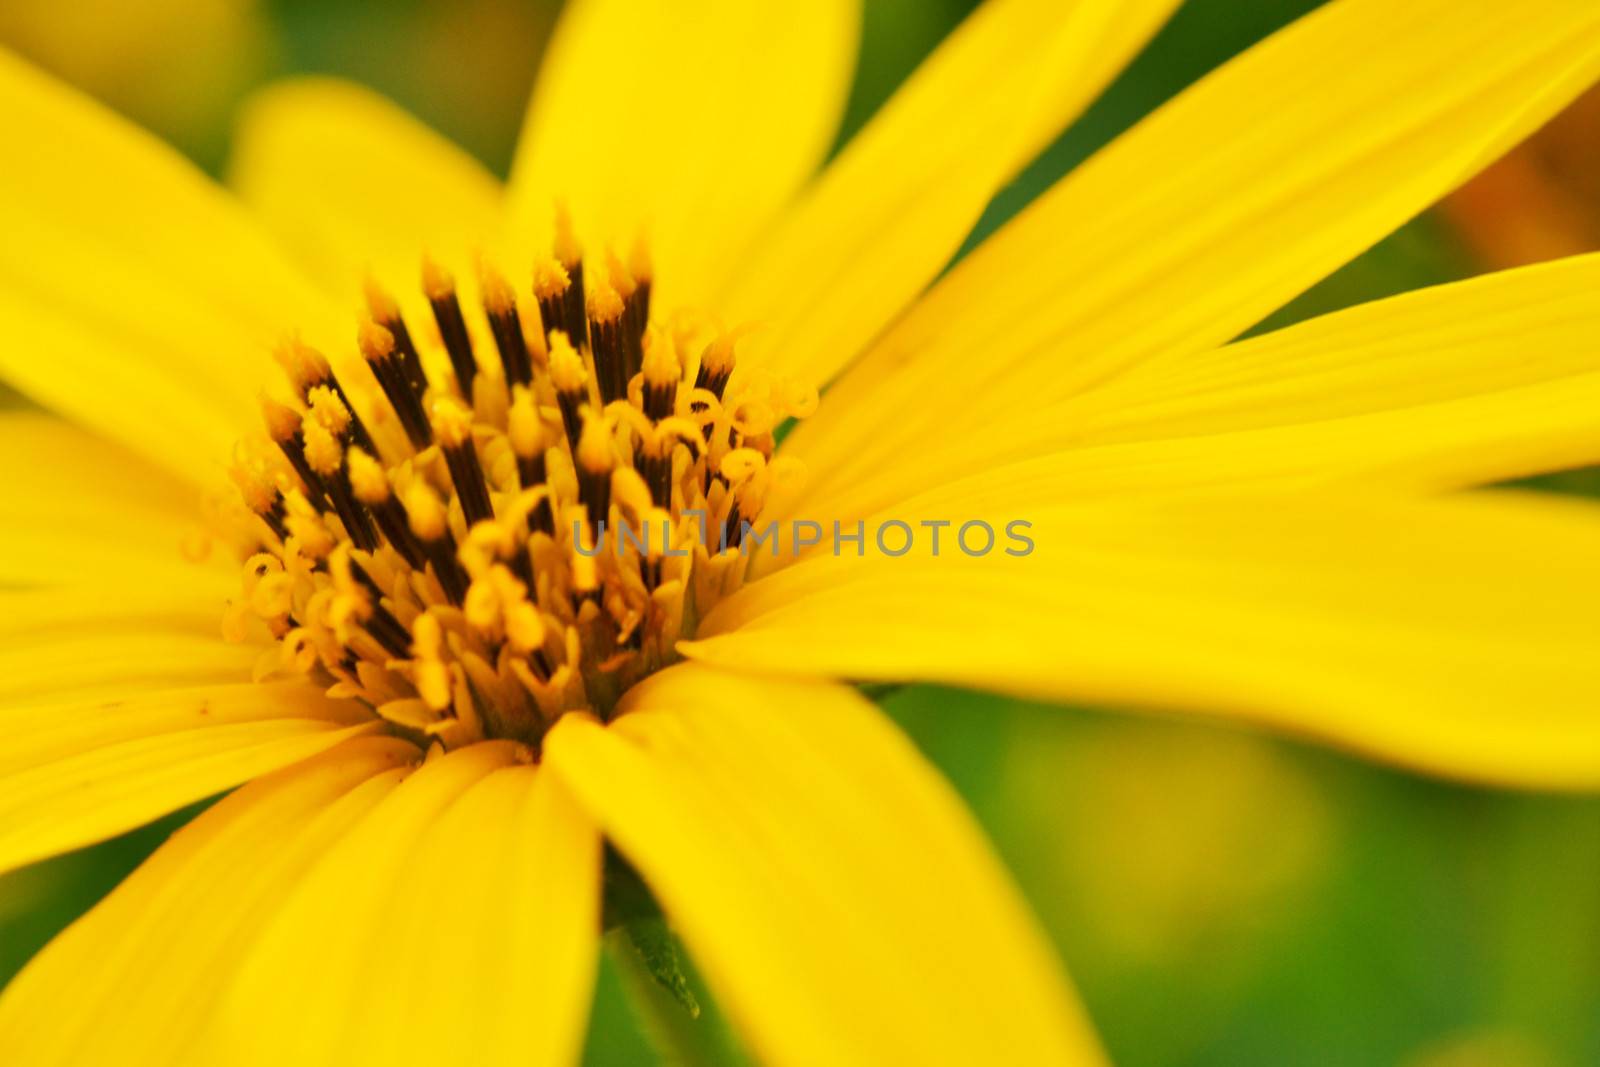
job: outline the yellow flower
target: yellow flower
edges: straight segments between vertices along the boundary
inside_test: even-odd
[[[0,171],[0,374],[71,422],[14,412],[3,419],[0,869],[89,843],[241,783],[30,965],[0,1000],[0,1042],[10,1062],[543,1063],[574,1058],[596,963],[603,835],[646,881],[755,1053],[770,1063],[1095,1063],[1100,1055],[1055,961],[968,816],[905,740],[842,680],[928,679],[1029,694],[1236,714],[1442,773],[1532,785],[1600,783],[1599,520],[1590,508],[1506,495],[1450,498],[1421,494],[1600,459],[1600,260],[1586,257],[1405,296],[1236,344],[1230,339],[1495,158],[1600,75],[1600,10],[1587,0],[1339,0],[1224,67],[1110,146],[940,278],[989,199],[1100,90],[1176,4],[1171,0],[992,0],[949,39],[819,177],[853,66],[856,4],[574,0],[552,44],[508,187],[369,93],[320,80],[276,88],[250,110],[233,172],[240,204],[147,138],[13,60],[0,63],[9,164]],[[805,554],[705,550],[694,535],[697,505],[712,531],[861,523],[867,551],[832,533]],[[618,522],[666,518],[675,540],[618,549]],[[193,508],[194,491],[226,484],[229,466],[245,503]]]

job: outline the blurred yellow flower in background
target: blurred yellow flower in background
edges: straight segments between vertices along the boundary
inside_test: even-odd
[[[1592,417],[1600,396],[1600,259],[1578,258],[1367,305],[1243,342],[1232,339],[1519,141],[1600,75],[1600,13],[1586,4],[1339,0],[1204,79],[945,271],[993,195],[1088,104],[1176,5],[1170,0],[994,0],[976,12],[824,170],[854,66],[857,5],[837,0],[783,9],[576,0],[554,36],[508,186],[374,93],[326,79],[287,83],[251,104],[224,195],[163,148],[16,61],[0,64],[8,138],[35,148],[0,176],[9,240],[0,255],[0,373],[70,422],[16,413],[0,421],[5,504],[0,671],[0,867],[88,844],[239,783],[33,963],[0,998],[0,1036],[26,1063],[195,1056],[202,1062],[564,1062],[577,1054],[602,918],[602,839],[639,872],[754,1050],[767,1062],[1096,1062],[1101,1056],[1064,978],[971,821],[917,753],[847,681],[927,679],[1031,696],[1231,714],[1451,777],[1576,789],[1600,784],[1594,509],[1506,494],[1437,494],[1600,458]],[[1313,867],[1320,816],[1279,768],[1239,748],[1197,815],[1227,840],[1157,844],[1135,917],[1112,935],[1152,952],[1191,912],[1257,904]],[[709,550],[687,536],[697,507],[737,540],[744,521],[1028,523],[1037,553],[767,554]],[[1262,860],[1237,844],[1263,796],[1308,849],[1242,874],[1205,866]],[[1138,834],[1162,828],[1116,752],[1093,787]],[[602,519],[663,520],[687,555],[622,546],[595,561]],[[175,551],[231,460],[242,502],[208,508],[211,558],[187,563]],[[293,392],[238,449],[270,371],[274,350]],[[210,636],[229,595],[230,646]]]

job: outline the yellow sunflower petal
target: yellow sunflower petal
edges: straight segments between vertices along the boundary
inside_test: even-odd
[[[719,307],[733,321],[759,322],[748,357],[820,385],[846,364],[949,262],[998,188],[1081,111],[1176,7],[1180,0],[994,0],[979,7],[918,70],[739,266]]]
[[[948,526],[937,558],[925,527],[913,552],[901,558],[813,557],[746,587],[711,613],[685,652],[708,662],[788,674],[947,682],[1047,698],[1194,710],[1266,724],[1428,771],[1478,780],[1556,787],[1600,787],[1600,656],[1600,616],[1590,609],[1600,596],[1600,509],[1547,498],[1486,494],[1436,500],[1305,500],[1286,495],[1063,508],[1046,500],[1012,514],[987,516],[998,538],[988,554],[967,555]],[[1031,554],[1006,534],[1009,520],[1030,521]],[[967,549],[982,553],[986,535],[977,526],[967,532]],[[905,535],[891,529],[888,543],[897,550]]]
[[[270,373],[269,346],[293,326],[324,341],[330,320],[321,299],[282,259],[241,210],[176,152],[12,57],[0,53],[0,133],[13,148],[0,174],[0,315],[0,376],[48,406],[69,414],[187,477],[213,485],[241,428],[255,425],[254,392]]]
[[[291,893],[248,957],[219,1017],[214,1061],[236,1064],[555,1064],[575,1061],[581,1045],[598,946],[600,849],[598,835],[555,776],[518,760],[518,746],[491,741],[429,761],[328,854]]]
[[[1600,462],[1595,415],[1600,405],[1600,256],[1584,256],[1425,290],[1344,311],[1203,354],[1155,360],[1106,386],[991,430],[978,449],[965,440],[929,440],[916,469],[898,465],[869,473],[808,507],[853,517],[912,498],[951,507],[1024,506],[1033,501],[1163,492],[1189,493],[1346,482],[1432,489],[1480,484]]]
[[[475,160],[386,99],[358,85],[329,78],[302,78],[271,86],[248,103],[237,135],[228,178],[246,202],[260,213],[338,300],[354,300],[369,270],[400,294],[417,290],[423,252],[460,264],[497,240],[501,205],[500,184]]]
[[[99,582],[125,574],[135,580],[154,570],[178,587],[215,589],[216,571],[185,563],[182,548],[199,530],[199,492],[126,449],[47,414],[15,410],[0,416],[0,585]]]
[[[140,825],[181,806],[308,757],[372,727],[367,724],[346,725],[352,716],[301,682],[290,691],[247,684],[182,690],[131,700],[104,699],[92,707],[41,707],[36,722],[24,722],[6,750],[6,770],[0,774],[0,871],[68,850],[87,845]],[[19,709],[7,709],[6,718],[27,718]]]
[[[546,739],[546,766],[567,780],[613,842],[649,883],[761,1062],[776,1064],[989,1063],[1099,1064],[1101,1055],[1047,946],[967,812],[902,735],[856,694],[836,686],[764,682],[689,665],[661,672],[637,687],[610,728],[570,715]]]
[[[1204,79],[1071,175],[956,268],[836,386],[819,412],[792,435],[788,445],[836,485],[894,461],[934,435],[969,437],[978,450],[994,425],[1081,392],[1148,357],[1200,353],[1226,341],[1454,187],[1537,126],[1591,82],[1600,70],[1600,7],[1578,0],[1541,0],[1509,7],[1494,0],[1337,0]]]
[[[246,785],[181,829],[103,902],[48,945],[0,995],[0,1042],[14,1062],[38,1066],[92,1063],[159,1066],[185,1061],[225,986],[222,980],[301,875],[398,784],[418,752],[404,741],[377,737],[351,740],[326,753]]]
[[[809,178],[831,145],[853,75],[860,20],[859,0],[811,0],[802,4],[751,4],[741,0],[576,0],[568,4],[544,60],[513,170],[510,205],[520,234],[549,234],[554,200],[565,199],[584,238],[593,245],[611,242],[625,254],[641,229],[648,235],[659,281],[674,300],[695,299]]]

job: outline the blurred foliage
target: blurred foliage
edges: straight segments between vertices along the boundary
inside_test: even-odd
[[[1255,1063],[1404,1064],[1408,1067],[1557,1067],[1600,1061],[1600,800],[1493,793],[1412,778],[1319,749],[1205,724],[1047,707],[921,686],[888,695],[885,705],[970,802],[1068,962],[1115,1061],[1126,1067],[1207,1067]],[[503,173],[556,4],[537,0],[397,0],[382,7],[345,0],[95,2],[99,15],[63,19],[59,5],[0,0],[0,38],[171,139],[213,171],[226,155],[227,115],[250,88],[277,76],[309,72],[348,75],[388,93]],[[1083,158],[1216,64],[1312,7],[1315,0],[1191,0],[1120,82],[998,198],[974,239],[988,233]],[[64,925],[111,887],[178,824],[182,816],[0,880],[0,981]],[[1465,243],[1435,214],[1419,219],[1270,319],[1267,326],[1474,272],[1485,230],[1460,223],[1471,204],[1451,208]],[[971,0],[868,0],[863,56],[845,127],[855,130],[971,5]],[[627,1003],[628,968],[607,955],[592,1018],[587,1060],[593,1066],[652,1062],[644,1031],[661,1023]],[[1539,480],[1544,488],[1600,494],[1600,475],[1583,472]],[[716,1012],[698,976],[689,975],[696,997]],[[1491,189],[1473,203],[1502,204]]]

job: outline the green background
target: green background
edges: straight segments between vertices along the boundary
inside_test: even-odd
[[[1116,1062],[1131,1067],[1258,1064],[1573,1065],[1600,1061],[1600,800],[1493,793],[1416,779],[1294,743],[1189,722],[1040,706],[933,688],[910,688],[886,698],[886,707],[967,797],[1059,947]],[[250,87],[290,72],[342,73],[380,88],[504,173],[553,4],[507,0],[387,4],[279,0],[260,11],[259,43],[206,117],[173,122],[154,112],[139,114],[213,171],[226,159],[228,111]],[[986,233],[1086,155],[1199,75],[1314,5],[1306,0],[1192,0],[1119,83],[997,201],[979,230]],[[120,879],[182,820],[177,816],[108,844],[0,878],[0,981]],[[1442,222],[1425,215],[1272,319],[1273,324],[1474,271]],[[847,126],[857,127],[969,7],[965,0],[869,0],[864,50]],[[587,1061],[595,1065],[653,1062],[649,1047],[608,961],[594,1011]]]

